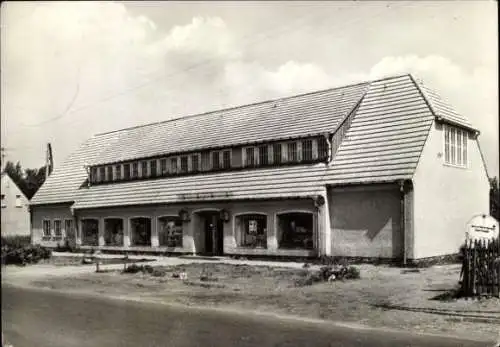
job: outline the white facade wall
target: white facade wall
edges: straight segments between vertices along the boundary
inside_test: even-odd
[[[29,202],[22,192],[7,174],[2,174],[1,181],[1,192],[2,196],[1,209],[1,236],[15,236],[19,235],[26,236],[30,236],[30,218],[28,206],[29,206]]]
[[[414,259],[458,253],[460,245],[465,241],[465,228],[468,221],[476,214],[489,214],[489,184],[486,172],[476,140],[470,135],[468,139],[468,164],[467,168],[449,166],[444,163],[444,141],[443,126],[438,123],[434,123],[429,134],[413,179],[414,189]]]

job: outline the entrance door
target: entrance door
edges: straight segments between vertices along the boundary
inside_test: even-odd
[[[218,213],[210,213],[204,215],[205,221],[204,225],[205,239],[205,247],[206,253],[211,255],[218,256],[223,254],[223,226],[222,222],[219,217]]]

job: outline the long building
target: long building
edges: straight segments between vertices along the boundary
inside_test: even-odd
[[[90,248],[121,251],[150,251],[197,254],[310,257],[335,256],[413,260],[456,253],[463,240],[467,221],[475,214],[488,213],[488,177],[477,140],[479,133],[464,116],[460,115],[434,92],[410,75],[403,75],[284,98],[94,135],[55,170],[31,201],[33,242],[55,247],[60,234],[83,249]]]

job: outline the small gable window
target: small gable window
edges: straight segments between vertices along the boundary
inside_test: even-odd
[[[22,204],[21,195],[16,195],[16,206],[17,208],[21,208],[22,206]]]
[[[3,193],[1,196],[1,207],[4,208],[7,206],[6,203],[5,196]]]
[[[468,132],[453,126],[448,125],[444,125],[444,159],[446,164],[456,166],[463,167],[467,167],[468,153]]]

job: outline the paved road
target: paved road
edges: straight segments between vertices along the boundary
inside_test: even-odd
[[[129,346],[167,346],[171,347],[200,346],[228,347],[233,346],[273,346],[277,347],[294,346],[311,346],[315,347],[330,346],[421,346],[429,347],[484,346],[488,344],[402,333],[397,333],[339,327],[332,325],[290,321],[251,315],[235,314],[126,301],[113,300],[94,297],[71,295],[26,289],[15,288],[3,285],[2,290],[2,330],[7,341],[15,347],[55,347],[90,346],[94,347]]]

